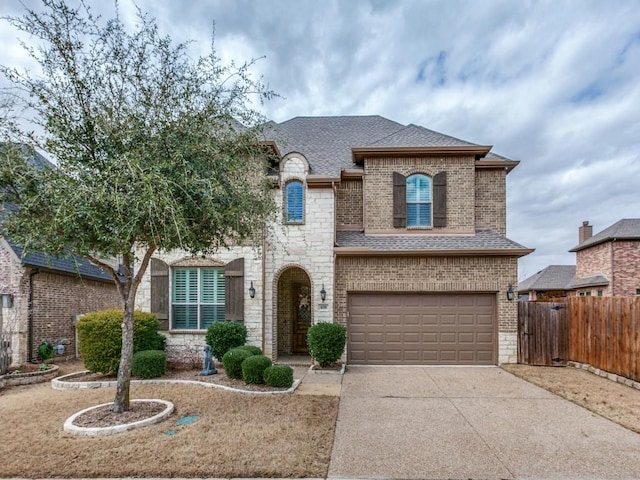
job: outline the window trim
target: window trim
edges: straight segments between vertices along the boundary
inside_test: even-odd
[[[284,186],[283,193],[283,223],[287,225],[300,225],[305,224],[306,199],[305,184],[301,179],[294,178],[287,181]],[[288,190],[290,186],[295,184],[296,185],[300,185],[300,189],[301,214],[301,219],[289,220],[288,197]]]
[[[424,173],[416,172],[406,177],[406,191],[405,195],[406,221],[406,228],[414,230],[417,229],[432,229],[434,225],[434,213],[433,209],[434,205],[433,196],[433,177]],[[409,201],[409,183],[413,177],[416,179],[420,177],[425,178],[429,183],[429,201]],[[409,217],[409,209],[410,205],[429,205],[429,221],[428,225],[410,225]],[[416,187],[416,193],[418,190]]]
[[[170,331],[202,332],[207,330],[208,325],[203,327],[201,315],[203,306],[212,306],[216,308],[216,319],[212,323],[223,321],[226,319],[226,285],[227,281],[225,271],[225,267],[217,266],[176,266],[171,268],[169,298],[170,302],[169,323],[169,327]],[[197,288],[197,302],[175,302],[176,286],[175,276],[177,271],[185,271],[192,270],[196,270]],[[176,327],[174,315],[176,305],[196,306],[196,328],[182,327]],[[216,301],[212,302],[206,302],[202,301],[202,290],[203,272],[208,270],[215,271],[214,297]],[[222,280],[222,285],[218,284]]]

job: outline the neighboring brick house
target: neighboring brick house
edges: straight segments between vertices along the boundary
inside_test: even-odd
[[[51,343],[66,340],[65,355],[75,355],[75,328],[72,318],[77,315],[111,307],[121,308],[121,300],[113,281],[107,273],[83,259],[73,256],[54,258],[38,252],[24,253],[22,247],[8,238],[0,236],[0,294],[11,294],[12,304],[10,308],[2,308],[1,317],[6,330],[11,332],[9,339],[13,365],[36,359],[38,346],[43,340]],[[38,168],[56,168],[37,152],[28,159]],[[9,204],[0,205],[0,218],[6,211],[17,208]]]
[[[622,219],[593,236],[593,228],[586,220],[579,230],[579,244],[569,251],[576,253],[576,276],[574,280],[569,286],[575,295],[612,296],[633,296],[640,295],[640,219]]]
[[[9,308],[3,308],[4,323],[12,330],[11,340],[12,364],[28,361],[37,360],[37,349],[42,340],[52,343],[67,339],[65,355],[75,355],[75,328],[72,318],[77,315],[107,308],[120,307],[121,301],[111,277],[97,267],[77,257],[51,258],[35,251],[24,256],[21,247],[0,236],[0,293],[12,294],[13,305]]]
[[[282,206],[278,221],[262,245],[228,248],[211,257],[192,257],[181,251],[155,255],[138,291],[138,307],[158,314],[167,330],[169,358],[187,360],[200,358],[207,324],[225,319],[242,320],[249,330],[249,340],[275,360],[307,353],[305,339],[308,326],[320,322],[339,322],[348,328],[346,359],[350,364],[497,364],[517,361],[517,301],[506,299],[517,281],[517,259],[533,251],[506,238],[506,175],[519,163],[491,153],[491,147],[476,145],[413,125],[405,126],[379,116],[346,117],[297,117],[279,124],[271,122],[265,144],[271,145],[278,158],[272,169],[277,203]]]

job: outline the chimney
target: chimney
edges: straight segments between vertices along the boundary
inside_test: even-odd
[[[579,229],[579,244],[580,244],[592,237],[593,233],[593,228],[590,224],[589,226],[589,221],[583,221],[582,225]]]

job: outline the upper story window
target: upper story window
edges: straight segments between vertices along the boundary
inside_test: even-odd
[[[300,223],[304,222],[304,187],[303,182],[296,180],[287,183],[285,187],[284,196],[285,223]]]
[[[172,289],[171,329],[182,329],[205,330],[212,323],[225,320],[225,273],[224,268],[196,267],[173,267],[172,272]]]
[[[406,223],[407,227],[428,227],[432,226],[432,182],[430,177],[422,174],[416,174],[408,177],[406,181]]]

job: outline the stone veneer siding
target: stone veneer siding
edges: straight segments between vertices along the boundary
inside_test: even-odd
[[[475,227],[475,169],[473,157],[437,157],[433,158],[378,158],[365,160],[364,195],[364,224],[365,231],[390,230],[401,232],[406,229],[393,229],[393,183],[392,178],[394,171],[406,176],[417,173],[421,173],[432,176],[442,171],[447,171],[447,225],[441,229],[454,230],[473,231]],[[435,232],[440,228],[433,228]]]
[[[339,185],[337,189],[337,199],[336,224],[338,228],[342,227],[363,228],[363,182],[360,180],[344,180]]]
[[[211,259],[221,264],[226,264],[238,258],[244,257],[244,324],[248,331],[248,343],[262,348],[262,297],[264,291],[261,270],[261,248],[246,247],[231,247],[227,249],[221,249]],[[205,340],[206,330],[170,330],[163,332],[167,338],[167,346],[166,351],[168,361],[191,365],[202,365],[203,348],[206,344]],[[145,311],[151,311],[151,282],[150,269],[147,269],[142,279],[136,299],[136,308]],[[153,256],[163,261],[170,266],[191,257],[187,252],[178,250]],[[250,298],[248,292],[251,280],[257,293],[254,299]]]
[[[333,188],[308,188],[305,183],[305,223],[300,225],[283,225],[279,223],[273,226],[266,253],[266,279],[265,292],[268,292],[265,303],[266,330],[265,335],[265,354],[277,360],[278,344],[278,325],[279,321],[278,282],[281,276],[291,267],[301,267],[309,277],[311,288],[312,317],[313,323],[333,321],[333,307],[334,257],[333,250],[335,234],[335,201]],[[307,168],[306,161],[297,154],[290,154],[281,171],[281,186],[293,177],[306,181]],[[320,293],[323,284],[327,293],[326,302],[321,306]],[[277,189],[276,194],[276,204],[282,204],[282,189]]]
[[[27,321],[28,309],[28,276],[25,276],[25,268],[21,266],[18,259],[4,239],[0,236],[0,292],[13,294],[13,306],[9,308],[2,308],[2,316],[4,328],[11,331],[9,342],[12,352],[12,364],[23,363],[27,358],[27,333],[28,325]]]
[[[506,235],[506,170],[502,169],[478,169],[475,173],[475,225],[477,229],[490,229],[502,235]]]
[[[505,293],[510,283],[516,285],[517,271],[517,257],[397,257],[377,256],[364,257],[338,256],[336,262],[336,282],[334,312],[335,321],[347,325],[347,296],[349,292],[415,292],[462,293],[466,292],[487,293],[496,293],[497,319],[498,363],[515,363],[517,359],[517,301],[507,301]]]

